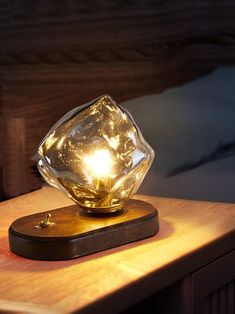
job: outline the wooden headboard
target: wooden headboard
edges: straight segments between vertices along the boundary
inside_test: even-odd
[[[2,41],[0,54],[1,72],[0,133],[1,150],[0,155],[0,193],[2,197],[11,197],[38,188],[41,184],[30,168],[33,164],[32,158],[40,141],[52,124],[69,109],[105,93],[120,101],[147,94],[159,92],[171,86],[177,85],[207,73],[217,66],[235,63],[235,2],[231,0],[176,0],[172,1],[162,0],[120,0],[116,1],[106,0],[61,1],[45,0],[34,1],[22,0],[2,0],[1,4],[0,17]]]

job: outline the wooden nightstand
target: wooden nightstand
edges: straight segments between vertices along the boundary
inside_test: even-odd
[[[160,231],[156,236],[140,241],[88,256],[68,261],[51,262],[30,260],[16,256],[10,252],[8,244],[8,226],[17,218],[25,215],[72,204],[61,192],[50,187],[46,187],[35,192],[4,202],[0,204],[1,223],[0,236],[1,245],[0,262],[0,310],[13,309],[27,313],[117,313],[125,310],[129,313],[192,313],[234,313],[235,245],[235,205],[154,197],[150,196],[136,196],[135,198],[145,200],[155,205],[159,212],[160,218]]]

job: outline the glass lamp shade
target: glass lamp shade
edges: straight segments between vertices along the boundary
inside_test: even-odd
[[[92,213],[105,213],[114,212],[120,210],[132,195],[136,192],[153,161],[154,157],[154,151],[144,139],[139,129],[131,116],[125,109],[121,107],[109,96],[105,95],[87,104],[77,107],[66,114],[52,127],[43,140],[38,148],[37,161],[37,165],[41,174],[49,184],[61,190],[76,203],[84,209]]]

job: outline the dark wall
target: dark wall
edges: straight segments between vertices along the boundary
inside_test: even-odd
[[[32,173],[30,168],[33,164],[31,158],[35,152],[40,141],[51,125],[64,113],[75,106],[105,93],[109,94],[119,101],[147,94],[159,92],[173,85],[179,84],[208,72],[217,66],[234,63],[235,56],[235,1],[207,0],[196,1],[192,0],[156,1],[152,0],[86,1],[46,1],[16,0],[10,1],[2,0],[0,14],[1,31],[0,70],[1,79],[0,128],[1,153],[0,159],[2,194],[12,196],[27,192],[40,186],[40,182]]]

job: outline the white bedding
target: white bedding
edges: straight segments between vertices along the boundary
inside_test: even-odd
[[[206,164],[189,171],[169,177],[160,174],[156,171],[150,170],[143,182],[138,192],[138,193],[162,196],[191,199],[212,201],[221,202],[228,202],[235,203],[235,155],[234,157],[230,157]]]
[[[156,153],[156,158],[148,174],[138,192],[147,194],[194,199],[227,202],[235,202],[235,145],[228,145],[235,143],[235,67],[217,69],[213,74],[186,84],[182,86],[170,89],[161,94],[142,97],[128,101],[122,104],[125,108],[129,110],[142,131],[144,136],[154,149]]]

